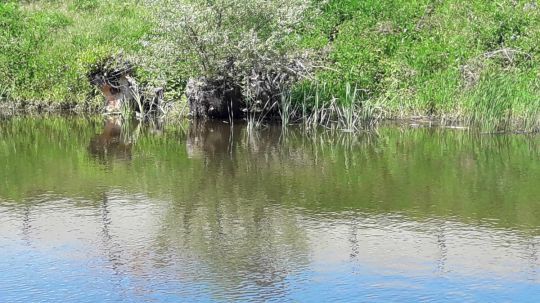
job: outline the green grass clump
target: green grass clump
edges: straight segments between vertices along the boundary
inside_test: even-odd
[[[91,97],[92,89],[86,77],[89,66],[107,56],[120,52],[133,53],[141,48],[140,39],[151,29],[150,22],[146,17],[144,11],[138,8],[135,2],[127,1],[82,0],[62,1],[43,1],[0,3],[0,77],[0,92],[4,99],[12,101],[25,101],[47,103],[77,103],[86,101]]]
[[[330,0],[324,7],[324,12],[303,35],[303,42],[306,47],[313,47],[329,54],[329,68],[317,73],[318,81],[325,84],[328,101],[334,96],[346,101],[344,81],[363,90],[362,98],[383,105],[387,117],[425,115],[464,120],[479,124],[484,128],[495,130],[512,126],[532,130],[540,128],[538,110],[540,95],[538,88],[538,68],[540,64],[540,6],[530,1],[450,1],[428,0],[406,1],[402,0],[380,1]]]
[[[540,88],[538,79],[538,75],[532,72],[527,75],[518,70],[514,71],[499,71],[490,69],[484,73],[475,88],[469,93],[465,94],[463,105],[466,114],[472,124],[476,124],[486,131],[504,131],[510,129],[521,128],[534,131],[539,131],[540,103]]]

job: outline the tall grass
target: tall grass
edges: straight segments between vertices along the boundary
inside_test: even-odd
[[[494,73],[487,73],[480,81],[477,88],[468,95],[463,104],[465,114],[468,118],[470,124],[475,124],[485,131],[502,131],[519,128],[532,131],[540,131],[540,126],[539,122],[540,116],[540,100],[539,95],[540,91],[538,86],[534,87],[538,82],[537,78],[528,79],[521,75],[504,74]],[[530,75],[530,77],[535,77],[535,75]]]
[[[329,99],[324,98],[330,94],[328,92],[329,88],[325,85],[316,85],[304,87],[299,91],[292,92],[287,99],[290,104],[286,105],[294,110],[288,110],[289,117],[282,118],[281,121],[300,121],[304,128],[309,129],[314,129],[322,127],[339,130],[345,132],[355,132],[364,129],[369,129],[376,125],[384,116],[384,109],[369,100],[363,100],[361,97],[362,93],[359,88],[349,83],[345,83],[344,86],[345,95],[341,98],[332,97]],[[303,96],[301,102],[290,100],[298,100],[299,96]]]

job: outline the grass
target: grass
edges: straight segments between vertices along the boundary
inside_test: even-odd
[[[345,82],[363,90],[361,101],[383,106],[385,117],[430,116],[453,120],[457,119],[476,124],[485,129],[498,130],[510,127],[536,131],[540,130],[539,115],[540,88],[538,81],[540,26],[540,7],[529,1],[434,1],[430,0],[408,1],[399,0],[381,1],[330,0],[325,7],[325,12],[303,34],[303,44],[329,53],[330,68],[317,73],[318,81],[325,84],[325,100],[336,98],[347,102]],[[512,50],[511,59],[498,50]]]
[[[339,98],[332,94],[332,90],[336,87],[330,87],[324,84],[320,85],[305,86],[295,91],[289,96],[286,97],[288,110],[280,113],[282,120],[289,121],[300,121],[305,129],[312,130],[322,126],[323,127],[339,130],[346,132],[354,132],[363,129],[367,129],[375,127],[384,115],[384,108],[381,104],[377,104],[376,100],[362,99],[363,90],[349,83],[342,84],[345,93]],[[283,118],[284,113],[290,116],[286,118]]]
[[[477,86],[471,93],[467,95],[464,101],[464,106],[468,111],[468,116],[472,124],[477,124],[483,129],[489,131],[503,131],[510,129],[521,127],[527,129],[539,130],[540,106],[540,99],[538,96],[538,78],[533,72],[528,75],[522,74],[518,71],[504,73],[493,71],[483,75]]]
[[[120,52],[135,53],[141,48],[140,39],[152,28],[144,13],[133,1],[75,0],[66,1],[41,0],[15,2],[11,1],[0,3],[0,81],[0,92],[3,92],[3,99],[13,101],[37,102],[46,104],[61,103],[80,103],[92,99],[95,95],[86,78],[89,67],[104,57]]]

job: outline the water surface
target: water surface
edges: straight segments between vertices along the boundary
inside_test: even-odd
[[[538,302],[540,298],[540,141],[538,136],[512,135],[488,135],[436,128],[382,127],[376,133],[350,134],[323,132],[307,135],[294,128],[269,127],[252,132],[241,124],[143,125],[112,120],[104,122],[102,117],[11,117],[0,121],[0,302],[417,302]]]

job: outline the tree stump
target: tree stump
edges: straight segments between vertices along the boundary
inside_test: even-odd
[[[198,118],[225,119],[234,119],[239,118],[243,115],[242,108],[244,105],[240,88],[229,83],[225,80],[210,80],[205,78],[189,79],[186,90],[186,94],[191,115]]]

